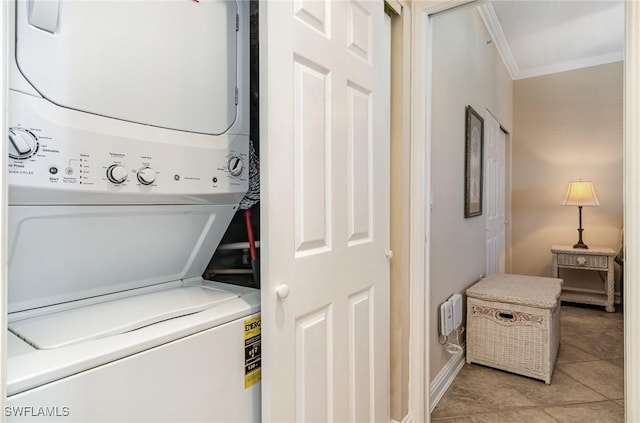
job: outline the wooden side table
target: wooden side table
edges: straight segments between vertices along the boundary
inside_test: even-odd
[[[552,277],[558,278],[560,268],[576,269],[606,272],[606,280],[604,290],[600,292],[592,290],[572,287],[567,287],[563,283],[561,299],[565,301],[604,306],[607,312],[615,312],[614,299],[615,301],[614,284],[614,269],[613,264],[616,253],[613,249],[606,247],[591,247],[588,249],[580,249],[565,245],[554,245],[551,249],[553,256]]]

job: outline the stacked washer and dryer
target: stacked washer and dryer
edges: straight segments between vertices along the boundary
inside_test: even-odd
[[[260,421],[259,294],[257,290],[203,280],[201,276],[248,188],[249,100],[248,8],[243,1],[197,0],[147,2],[34,0],[13,3],[9,111],[8,315],[7,404],[3,414],[8,421],[44,420],[69,421]]]

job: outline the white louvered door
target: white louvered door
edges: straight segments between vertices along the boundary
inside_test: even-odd
[[[293,1],[260,2],[261,126],[262,241],[263,421],[275,422],[389,421],[389,143],[389,21],[385,22],[383,1]]]

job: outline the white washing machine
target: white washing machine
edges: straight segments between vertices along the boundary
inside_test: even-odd
[[[244,2],[211,0],[151,1],[90,1],[32,0],[13,3],[13,63],[10,71],[9,116],[8,328],[7,405],[3,412],[7,421],[260,421],[260,298],[257,290],[202,280],[202,274],[248,187],[248,109],[248,8]]]

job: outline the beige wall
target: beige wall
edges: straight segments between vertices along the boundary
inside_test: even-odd
[[[432,203],[430,252],[431,256],[430,290],[431,300],[430,310],[431,318],[429,361],[431,380],[435,378],[451,357],[437,339],[438,305],[454,293],[461,293],[485,272],[485,216],[464,219],[465,106],[470,105],[484,117],[487,108],[507,130],[511,130],[512,116],[512,81],[493,44],[475,7],[467,7],[433,17],[433,57],[432,102],[433,108],[431,166]]]
[[[577,241],[578,213],[577,207],[562,207],[561,203],[566,191],[568,180],[592,180],[600,202],[600,207],[583,207],[583,240],[587,245],[617,247],[622,226],[623,210],[623,70],[622,61],[568,72],[514,81],[513,155],[512,264],[514,273],[547,276],[551,274],[551,259],[550,247],[554,244],[572,244]],[[594,284],[597,288],[603,285],[595,272],[571,272],[563,270],[561,275],[567,284]]]

